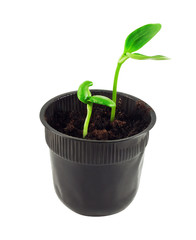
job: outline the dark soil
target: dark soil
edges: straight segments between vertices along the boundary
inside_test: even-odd
[[[135,113],[129,116],[124,112],[120,110],[121,100],[120,98],[117,106],[115,120],[112,122],[110,122],[110,117],[111,109],[107,107],[95,104],[93,106],[93,110],[88,130],[88,134],[85,139],[102,140],[112,140],[124,138],[132,136],[142,131],[149,125],[150,121],[149,112],[149,108],[146,107],[142,101],[138,101],[136,105],[137,105]],[[76,137],[82,138],[83,128],[84,123],[86,115],[86,112],[82,113],[83,112],[76,112],[56,112],[53,117],[53,118],[49,123],[53,128],[65,134]]]

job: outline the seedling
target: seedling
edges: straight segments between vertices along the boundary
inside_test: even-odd
[[[122,55],[118,61],[117,66],[115,73],[113,85],[113,89],[112,98],[113,102],[116,103],[117,88],[117,84],[119,72],[122,64],[129,58],[140,60],[152,59],[153,60],[165,60],[170,59],[162,55],[148,56],[137,53],[133,53],[136,51],[141,48],[149,41],[159,32],[161,28],[161,24],[147,24],[137,29],[130,34],[128,36],[125,41],[124,51]],[[109,120],[113,121],[115,117],[116,108],[116,104],[112,109],[111,114],[111,119]]]
[[[116,104],[109,98],[105,97],[106,96],[96,95],[92,96],[90,90],[89,92],[89,87],[93,85],[94,84],[90,81],[84,81],[79,87],[77,92],[77,96],[80,101],[86,104],[87,104],[87,113],[83,129],[83,138],[85,138],[88,132],[88,128],[92,112],[93,104],[94,103],[104,105],[110,107],[115,107]]]

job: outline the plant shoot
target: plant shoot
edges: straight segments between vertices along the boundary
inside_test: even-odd
[[[77,92],[77,96],[80,101],[86,104],[87,104],[87,113],[86,118],[84,123],[83,132],[83,138],[85,138],[88,132],[88,128],[92,112],[93,107],[93,103],[94,103],[107,106],[108,107],[115,107],[115,103],[109,98],[105,97],[106,96],[96,95],[92,96],[90,90],[89,92],[89,87],[93,85],[94,84],[90,81],[84,81],[79,87]]]
[[[118,61],[116,69],[114,78],[113,87],[112,99],[114,103],[116,103],[117,89],[117,85],[119,72],[122,64],[129,58],[140,60],[152,59],[153,60],[167,60],[168,58],[164,56],[160,55],[150,56],[143,55],[138,53],[133,53],[136,51],[141,48],[149,41],[159,32],[161,28],[161,24],[147,24],[137,29],[130,34],[128,36],[125,41],[124,50],[124,51],[122,55]],[[112,107],[111,115],[111,119],[109,120],[113,121],[115,117],[116,107],[115,105],[114,107]]]

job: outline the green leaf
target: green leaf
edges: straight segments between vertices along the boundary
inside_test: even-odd
[[[94,84],[90,81],[84,81],[79,87],[77,92],[77,96],[80,101],[86,104],[88,104],[88,100],[90,96],[91,98],[91,94],[89,90],[90,89],[88,88]]]
[[[147,24],[137,29],[130,34],[125,41],[124,52],[125,53],[131,53],[136,51],[142,47],[149,41],[158,33],[161,28],[161,24]]]
[[[91,96],[88,100],[89,101],[93,103],[94,103],[107,106],[110,107],[114,107],[117,105],[109,98],[104,96],[98,95],[93,95],[95,96]]]
[[[127,55],[126,53],[127,57],[139,60],[145,60],[149,59],[156,60],[168,60],[169,58],[165,56],[162,55],[148,56],[142,54],[136,53],[127,53]]]

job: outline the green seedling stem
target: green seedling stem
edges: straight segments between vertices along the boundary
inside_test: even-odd
[[[114,78],[113,87],[112,99],[114,103],[116,103],[117,97],[117,87],[119,72],[122,65],[128,58],[130,58],[138,60],[145,60],[149,59],[156,60],[165,60],[170,59],[162,55],[148,56],[134,52],[141,48],[149,41],[159,32],[161,28],[161,24],[147,24],[137,29],[130,34],[128,36],[125,41],[124,50],[123,54],[122,55],[118,61],[116,69]],[[110,121],[114,121],[115,117],[116,109],[116,104],[113,108],[112,106]]]
[[[109,98],[105,97],[106,96],[96,95],[92,96],[90,90],[89,92],[89,87],[93,85],[94,84],[90,81],[84,81],[79,87],[77,92],[77,96],[80,101],[86,104],[87,104],[87,113],[86,118],[84,123],[83,132],[83,138],[85,138],[88,133],[88,128],[90,121],[92,113],[93,105],[93,103],[104,105],[108,107],[115,107],[115,103]]]

